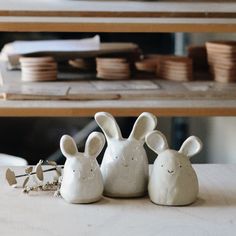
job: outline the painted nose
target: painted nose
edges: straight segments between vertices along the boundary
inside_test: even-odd
[[[122,164],[124,167],[128,167],[128,164],[124,156],[122,158]]]
[[[75,177],[77,177],[79,179],[81,179],[82,175],[81,177],[81,173],[82,172],[73,170],[74,175],[75,173]]]
[[[124,160],[123,159],[122,164],[124,167],[128,167],[128,163]]]
[[[168,174],[169,172],[170,174],[174,172],[174,170],[168,170]]]

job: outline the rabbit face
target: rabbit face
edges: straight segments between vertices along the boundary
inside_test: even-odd
[[[186,169],[191,168],[192,168],[189,159],[180,153],[174,150],[169,150],[166,150],[159,154],[158,157],[155,162],[155,168],[157,172],[161,173],[166,174],[167,178],[171,178],[171,176],[178,176],[182,171],[186,171]]]
[[[147,189],[148,169],[148,162],[146,153],[143,147],[145,135],[156,127],[156,119],[151,113],[142,113],[135,123],[132,131],[128,139],[124,139],[121,134],[119,127],[114,118],[109,113],[101,112],[95,115],[95,119],[100,127],[103,131],[106,137],[108,145],[103,158],[101,166],[101,169],[104,181],[104,194],[109,196],[118,197],[135,197],[144,195]]]
[[[119,141],[119,147],[117,147],[117,140],[111,141],[109,143],[108,147],[104,156],[104,162],[105,160],[107,164],[113,164],[118,166],[122,168],[129,168],[132,170],[134,166],[143,161],[143,156],[145,156],[145,152],[143,152],[143,144],[136,140],[129,140],[125,139]]]
[[[104,137],[101,133],[93,132],[88,138],[85,145],[85,152],[83,153],[78,152],[76,145],[73,139],[69,135],[64,135],[61,139],[60,145],[62,153],[67,159],[64,166],[63,180],[62,181],[60,192],[62,196],[67,202],[74,203],[88,203],[96,201],[100,199],[103,191],[103,182],[101,172],[98,164],[96,158],[101,151],[105,143]]]
[[[97,174],[97,172],[100,172],[99,167],[97,161],[89,158],[83,158],[83,156],[78,157],[72,158],[68,160],[67,161],[64,168],[64,178],[67,178],[72,180],[76,182],[77,181],[87,182],[88,181],[93,181]]]
[[[196,137],[192,136],[187,139],[182,145],[179,151],[172,150],[168,148],[168,144],[164,135],[158,131],[154,131],[146,136],[146,143],[152,150],[158,154],[153,166],[153,170],[149,180],[148,189],[149,194],[151,201],[157,204],[166,205],[186,205],[190,204],[196,200],[198,192],[198,183],[197,176],[194,170],[191,165],[189,158],[198,153],[202,149],[202,144],[200,140]]]

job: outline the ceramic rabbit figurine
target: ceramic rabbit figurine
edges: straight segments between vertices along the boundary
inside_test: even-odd
[[[157,204],[164,205],[187,205],[192,203],[196,200],[198,193],[198,181],[197,176],[194,170],[191,165],[189,158],[198,153],[202,149],[202,144],[200,140],[196,137],[192,136],[185,140],[181,147],[179,151],[172,150],[168,148],[167,141],[165,137],[161,132],[157,131],[153,131],[146,136],[146,143],[152,150],[158,154],[153,166],[153,171],[152,171],[148,186],[148,190],[151,201]]]
[[[105,134],[107,142],[107,146],[101,166],[104,183],[104,195],[115,197],[137,197],[142,196],[147,193],[148,173],[148,159],[144,147],[143,147],[146,134],[155,129],[157,121],[155,116],[149,113],[145,112],[139,116],[134,125],[131,133],[128,139],[123,138],[119,127],[114,118],[111,114],[104,112],[100,112],[95,114],[95,120]]]
[[[86,142],[85,147],[85,153],[78,152],[76,145],[73,138],[67,135],[62,136],[60,143],[60,147],[63,154],[66,158],[62,182],[60,190],[61,195],[67,202],[72,203],[89,203],[97,201],[101,198],[103,191],[103,181],[101,172],[98,164],[96,158],[99,154],[104,146],[105,142],[104,134],[97,132],[92,132],[89,136]]]

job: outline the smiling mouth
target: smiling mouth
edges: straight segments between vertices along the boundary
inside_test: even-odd
[[[169,172],[170,174],[174,172],[172,169],[172,171],[168,170],[168,174]]]

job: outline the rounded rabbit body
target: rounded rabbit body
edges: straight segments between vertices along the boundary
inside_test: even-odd
[[[120,197],[132,197],[141,196],[145,194],[147,189],[148,177],[148,162],[146,154],[142,144],[137,141],[133,140],[120,140],[118,147],[116,140],[110,140],[108,143],[108,147],[105,152],[103,162],[102,160],[101,169],[104,180],[105,191],[104,194],[109,196]]]
[[[164,205],[187,205],[192,203],[196,200],[198,193],[198,189],[199,189],[197,176],[193,168],[189,159],[192,156],[196,154],[200,151],[202,146],[201,141],[197,137],[193,136],[190,137],[184,142],[179,151],[172,150],[168,148],[167,142],[163,134],[162,135],[159,131],[155,131],[151,133],[146,137],[147,145],[154,151],[159,154],[154,163],[152,172],[149,180],[148,189],[149,194],[151,201],[157,204]]]
[[[147,192],[148,174],[148,161],[145,149],[143,148],[145,135],[156,127],[156,117],[149,113],[142,113],[136,121],[132,131],[128,139],[123,138],[119,128],[113,116],[108,113],[100,112],[95,115],[96,121],[103,131],[107,140],[107,148],[104,154],[101,166],[101,170],[104,182],[104,195],[115,197],[136,197],[143,196]]]
[[[105,143],[104,137],[101,133],[93,132],[89,136],[85,146],[85,152],[83,153],[78,152],[76,145],[73,139],[69,136],[65,135],[61,138],[61,142],[60,144],[62,152],[67,159],[65,163],[62,182],[60,190],[61,195],[67,202],[72,203],[89,203],[97,201],[101,198],[103,191],[103,180],[101,172],[98,164],[96,158],[101,151]]]

